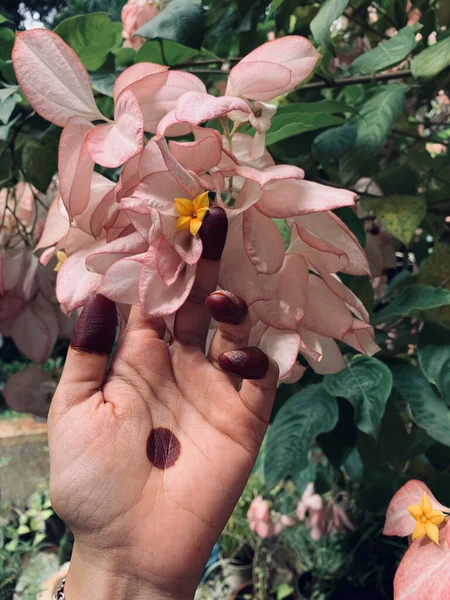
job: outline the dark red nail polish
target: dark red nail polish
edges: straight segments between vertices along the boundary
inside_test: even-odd
[[[71,347],[77,350],[102,355],[109,355],[112,349],[115,339],[117,320],[117,315],[115,303],[101,294],[97,294],[89,299],[84,308],[77,322],[72,336]]]
[[[226,213],[224,209],[218,206],[212,206],[206,214],[203,220],[199,233],[203,245],[202,258],[214,261],[220,260],[225,244],[228,228],[228,221]]]
[[[173,433],[172,431],[166,428],[159,427],[152,430],[148,438],[147,445],[147,456],[151,463],[157,468],[163,470],[174,465],[178,458],[181,452],[181,445],[178,439]]]
[[[269,358],[263,351],[256,347],[248,347],[241,349],[222,353],[218,358],[218,363],[221,369],[226,373],[247,379],[260,379],[265,376],[269,368]]]
[[[218,291],[209,295],[206,300],[206,305],[209,312],[214,319],[219,322],[235,325],[241,324],[245,319],[248,312],[248,307],[244,300],[230,292],[226,291]]]

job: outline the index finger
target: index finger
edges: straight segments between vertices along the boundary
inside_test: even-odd
[[[196,278],[191,292],[186,301],[178,311],[175,318],[174,335],[175,342],[185,345],[197,346],[204,350],[211,318],[205,304],[206,298],[216,289],[220,266],[220,260],[225,244],[228,227],[228,220],[224,209],[214,205],[209,210],[203,221],[199,232],[203,245],[202,256],[197,265]]]

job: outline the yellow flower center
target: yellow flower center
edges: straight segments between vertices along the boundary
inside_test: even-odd
[[[439,544],[439,531],[438,526],[444,521],[445,517],[444,513],[439,510],[433,510],[431,502],[426,493],[424,492],[419,505],[412,505],[408,507],[408,511],[410,514],[417,522],[412,535],[413,540],[420,539],[427,535],[431,540],[437,544]]]
[[[58,261],[57,265],[55,266],[54,271],[59,271],[67,258],[66,252],[58,250],[56,253],[56,254]]]
[[[176,209],[179,216],[177,220],[176,231],[189,230],[194,237],[198,234],[204,218],[209,209],[209,192],[204,192],[196,197],[192,200],[184,198],[175,198]]]

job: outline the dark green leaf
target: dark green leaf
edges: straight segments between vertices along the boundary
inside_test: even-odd
[[[354,447],[356,443],[357,432],[354,421],[354,417],[355,411],[349,402],[342,398],[337,398],[338,409],[339,411],[337,424],[331,431],[324,433],[318,435],[316,441],[319,446],[332,465],[337,468],[341,466],[351,451]]]
[[[285,0],[272,0],[272,1],[270,4],[269,10],[267,16],[267,18],[270,18],[278,8],[282,5]]]
[[[5,61],[11,58],[11,53],[15,38],[14,32],[10,29],[5,27],[0,29],[0,59]]]
[[[307,132],[343,123],[342,118],[336,116],[323,113],[308,113],[300,114],[287,112],[287,113],[280,112],[275,115],[272,120],[272,124],[270,129],[266,135],[266,143],[268,146],[285,139],[291,137]]]
[[[394,196],[379,198],[373,198],[363,197],[360,202],[362,207],[369,213],[377,217],[382,226],[397,239],[407,246],[411,243],[416,230],[422,222],[426,212],[426,199],[422,196],[412,196],[394,195]]]
[[[170,66],[177,64],[181,64],[195,57],[201,56],[201,52],[192,48],[186,46],[177,42],[166,40],[147,40],[136,54],[135,62],[153,62],[159,64]]]
[[[405,97],[404,87],[400,84],[390,84],[375,93],[361,108],[358,117],[353,118],[351,124],[357,125],[357,135],[355,143],[344,155],[341,160],[341,170],[344,174],[343,182],[347,183],[358,174],[358,167],[361,162],[372,158],[374,153],[384,144],[389,133],[400,115],[404,105]]]
[[[277,115],[286,114],[297,113],[298,115],[302,115],[306,113],[316,113],[335,114],[356,113],[356,110],[352,107],[342,102],[334,100],[320,100],[322,101],[298,103],[292,103],[278,108]]]
[[[342,220],[357,238],[360,245],[364,247],[366,242],[366,237],[363,224],[361,220],[358,217],[353,209],[349,207],[343,207],[334,210],[333,212]]]
[[[340,278],[345,285],[360,299],[369,313],[370,314],[373,308],[374,292],[372,284],[369,276],[357,276],[341,273]]]
[[[76,52],[87,69],[95,71],[101,67],[105,62],[108,56],[109,51],[116,45],[116,34],[115,25],[111,20],[109,13],[97,12],[92,14],[74,16],[63,21],[56,27],[55,32]]]
[[[419,363],[422,371],[429,381],[436,386],[447,403],[450,404],[450,331],[446,329],[433,324],[425,324],[420,333],[418,344],[418,353]]]
[[[264,470],[265,482],[267,489],[271,489],[277,484],[279,480],[303,470],[307,465],[307,458],[311,444],[318,434],[330,430],[335,426],[338,416],[338,411],[336,400],[326,392],[321,384],[309,386],[300,392],[291,397],[279,411],[269,431],[264,464]]]
[[[345,370],[335,374],[324,376],[324,387],[329,394],[345,398],[352,404],[355,410],[355,423],[358,428],[365,433],[377,437],[388,397],[392,388],[392,376],[387,366],[377,359],[360,355],[353,358]]]
[[[356,125],[349,125],[345,124],[340,127],[335,127],[321,133],[316,137],[312,148],[315,155],[320,161],[325,162],[338,159],[344,154],[351,145],[355,143],[357,136],[357,129]]]
[[[152,20],[142,26],[135,34],[148,39],[162,39],[175,41],[190,47],[200,49],[203,40],[204,32],[204,14],[203,3],[199,0],[172,0],[163,11],[162,11]]]
[[[343,466],[348,475],[351,479],[358,480],[362,478],[364,470],[364,466],[360,455],[358,450],[355,446],[350,452],[344,461]]]
[[[18,89],[18,86],[12,86],[0,90],[0,120],[3,124],[7,124],[15,107],[17,103],[21,101],[21,98],[20,94],[16,93]]]
[[[58,145],[60,132],[59,128],[51,126],[44,135],[40,141],[31,138],[25,145],[22,150],[22,164],[27,180],[42,192],[46,192],[57,169],[57,165]]]
[[[350,74],[372,74],[392,67],[404,60],[417,45],[415,37],[417,29],[415,26],[407,26],[399,31],[395,36],[388,40],[381,43],[370,51],[366,52],[354,60],[350,67]]]
[[[411,64],[411,69],[414,77],[434,77],[444,69],[450,65],[450,36],[424,50],[416,56],[414,58]]]
[[[10,179],[11,175],[12,163],[12,159],[8,145],[4,142],[0,141],[0,185],[2,185]]]
[[[373,315],[372,322],[375,325],[386,322],[399,317],[414,316],[420,316],[422,311],[427,311],[427,310],[443,306],[450,305],[450,290],[443,289],[424,285],[410,285],[403,288],[397,297],[392,300],[387,306]]]
[[[90,75],[91,82],[93,89],[107,96],[113,97],[113,87],[116,80],[116,77],[114,73],[105,73],[98,72],[92,73]]]
[[[330,39],[330,27],[332,23],[342,15],[348,3],[348,0],[325,0],[322,4],[319,11],[310,24],[311,31],[316,42],[332,51]]]
[[[134,64],[137,52],[132,48],[119,47],[121,48],[116,48],[111,51],[115,57],[115,68],[126,68]]]
[[[416,195],[418,186],[418,180],[416,171],[414,169],[407,165],[397,163],[386,167],[381,170],[374,177],[375,182],[379,185],[386,196],[398,194],[405,195]]]
[[[436,391],[420,371],[408,363],[393,365],[392,370],[395,388],[405,401],[410,409],[412,419],[418,426],[423,428],[429,436],[447,446],[450,446],[450,411],[443,400],[439,396]]]
[[[302,494],[305,490],[309,482],[314,482],[316,472],[316,468],[312,463],[308,462],[307,466],[301,470],[292,473],[292,479],[299,493]]]
[[[288,249],[290,244],[291,234],[290,229],[285,219],[274,219],[275,222],[278,228],[283,239],[284,246],[286,251]]]

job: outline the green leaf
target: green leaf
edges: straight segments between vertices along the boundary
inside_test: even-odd
[[[379,198],[371,198],[363,197],[360,201],[362,207],[371,214],[377,217],[382,226],[397,239],[407,246],[411,243],[416,230],[421,223],[426,213],[426,201],[424,197],[420,196],[410,196],[394,195],[394,196]]]
[[[111,49],[116,45],[116,34],[115,27],[108,13],[101,12],[91,13],[92,14],[74,16],[63,21],[56,27],[55,32],[76,52],[87,69],[95,71],[101,67],[105,62]]]
[[[126,68],[134,64],[137,52],[132,48],[119,47],[121,48],[116,48],[111,51],[115,57],[115,68]]]
[[[450,404],[450,331],[446,329],[433,324],[426,324],[419,333],[418,348],[418,354],[419,364],[428,381],[436,386],[447,403]]]
[[[358,116],[353,119],[350,124],[357,126],[357,135],[356,140],[352,147],[345,153],[340,162],[340,168],[343,174],[343,183],[347,183],[358,174],[358,165],[363,161],[373,158],[374,153],[384,144],[389,133],[402,112],[405,100],[405,94],[404,87],[400,84],[390,84],[375,93],[361,108]]]
[[[438,395],[433,387],[419,370],[409,364],[405,363],[393,365],[392,370],[395,390],[404,398],[410,410],[412,419],[418,426],[423,428],[429,436],[447,446],[450,446],[450,411],[443,400]]]
[[[275,222],[279,230],[282,237],[285,249],[286,251],[289,247],[291,238],[291,233],[290,228],[287,223],[285,219],[274,219]]]
[[[404,60],[417,45],[415,37],[417,29],[415,26],[407,26],[400,30],[395,36],[388,40],[381,43],[370,51],[366,52],[354,60],[349,69],[351,74],[372,74],[392,67]]]
[[[430,285],[450,290],[450,246],[446,243],[439,242],[434,245],[432,254],[425,260],[418,277],[418,283],[425,285]],[[440,322],[448,326],[450,325],[450,309],[447,305],[432,311],[427,315],[430,320]]]
[[[311,31],[316,42],[332,51],[332,46],[330,40],[330,27],[333,22],[341,16],[348,4],[348,0],[325,0],[322,4],[319,11],[310,24]]]
[[[11,57],[12,48],[14,44],[15,36],[14,32],[8,28],[0,28],[0,59],[6,61],[10,59]]]
[[[411,64],[411,69],[414,77],[425,77],[427,78],[435,76],[450,65],[450,36],[427,48],[415,56]]]
[[[316,475],[316,467],[310,462],[308,462],[307,466],[304,468],[291,474],[292,479],[296,487],[299,494],[303,494],[309,482],[314,482]]]
[[[0,14],[0,24],[3,24],[4,22],[8,22],[11,20],[4,16],[5,15]]]
[[[21,101],[21,98],[20,94],[16,93],[19,88],[16,86],[12,86],[0,90],[0,120],[3,124],[7,124],[15,107],[17,103]]]
[[[275,12],[283,3],[286,0],[272,0],[272,1],[270,4],[269,9],[267,14],[267,18],[270,18]]]
[[[2,185],[10,179],[11,175],[12,163],[12,159],[10,151],[8,145],[2,141],[0,141],[0,185]]]
[[[397,297],[392,300],[389,305],[373,315],[372,324],[376,325],[381,323],[388,322],[398,317],[415,316],[421,316],[425,317],[427,315],[421,315],[422,311],[426,311],[438,307],[450,305],[450,290],[443,289],[424,285],[411,285],[403,288]]]
[[[384,414],[386,403],[392,388],[392,376],[389,368],[378,359],[358,355],[348,364],[346,369],[338,373],[324,376],[324,387],[329,394],[345,398],[353,405],[355,412],[355,424],[363,432],[374,437],[378,435],[381,420]]]
[[[139,28],[135,35],[143,37],[146,39],[162,39],[175,41],[190,47],[200,49],[204,35],[205,24],[203,4],[201,0],[172,0],[165,9],[159,13],[156,17]]]
[[[294,588],[286,583],[282,583],[278,585],[277,592],[276,591],[277,596],[277,600],[284,600],[287,598],[291,598],[293,593],[295,592]]]
[[[357,129],[356,125],[349,125],[345,124],[339,127],[332,128],[319,134],[315,139],[312,148],[314,155],[322,162],[327,162],[333,160],[339,159],[351,145],[355,143],[357,136]]]
[[[177,64],[181,64],[191,59],[203,55],[200,51],[186,46],[177,42],[166,40],[149,40],[140,48],[136,55],[135,62],[153,62],[159,64],[170,66]]]
[[[22,149],[22,164],[27,180],[42,192],[46,192],[57,169],[57,165],[58,145],[60,133],[59,129],[51,125],[40,141],[31,138]]]
[[[268,146],[285,139],[291,137],[307,132],[343,123],[343,118],[323,113],[309,113],[301,114],[289,112],[280,112],[275,115],[272,120],[272,124],[270,129],[266,135],[266,143]]]
[[[266,488],[270,490],[282,479],[306,468],[308,463],[308,454],[311,444],[318,434],[333,429],[337,421],[338,411],[336,400],[326,392],[321,384],[309,386],[289,399],[279,411],[269,431],[264,464],[264,476]]]
[[[292,103],[279,107],[276,115],[285,114],[297,113],[301,115],[308,113],[342,114],[349,113],[355,114],[356,110],[347,104],[336,100],[320,100],[322,101],[298,103]]]
[[[113,73],[105,73],[97,72],[95,73],[90,73],[91,82],[93,89],[107,96],[112,97],[114,84],[116,80],[116,75]]]

